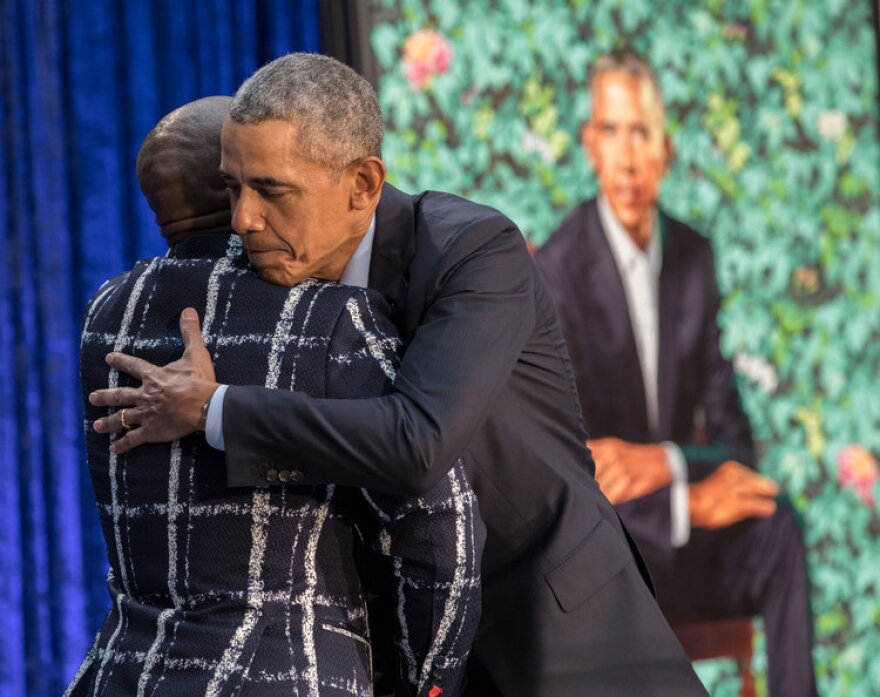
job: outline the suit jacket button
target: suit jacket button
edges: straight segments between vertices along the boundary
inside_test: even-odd
[[[303,479],[303,473],[300,471],[295,469],[290,471],[290,477],[291,481],[298,482]]]
[[[286,469],[283,469],[278,472],[278,480],[284,483],[288,483],[291,479],[290,475],[290,471]]]
[[[269,482],[274,482],[278,481],[279,477],[279,472],[274,468],[268,470],[265,475],[265,479]]]

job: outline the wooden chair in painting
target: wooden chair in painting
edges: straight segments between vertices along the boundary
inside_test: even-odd
[[[693,622],[673,624],[673,629],[691,661],[705,660],[719,658],[731,658],[736,662],[741,681],[740,697],[755,697],[754,677],[751,671],[751,666],[753,651],[753,633],[752,620],[748,618],[735,618],[735,619],[699,622]]]

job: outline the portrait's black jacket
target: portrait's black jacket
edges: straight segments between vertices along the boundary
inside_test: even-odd
[[[461,457],[477,493],[488,536],[483,562],[483,616],[472,656],[470,695],[685,695],[705,694],[643,580],[616,514],[597,488],[567,353],[550,296],[515,225],[498,212],[451,195],[429,192],[412,197],[386,185],[379,205],[369,282],[391,302],[406,347],[392,393],[376,400],[313,400],[303,395],[252,387],[229,387],[224,404],[224,427],[229,485],[259,484],[279,460],[294,464],[306,483],[335,482],[412,495],[430,488]]]
[[[649,431],[644,384],[622,280],[600,221],[595,199],[582,203],[534,256],[553,296],[572,361],[579,398],[593,438],[611,436],[637,443],[676,442],[687,456],[691,480],[704,478],[725,459],[735,459],[750,466],[754,465],[754,449],[750,425],[739,398],[730,361],[722,355],[717,317],[720,303],[712,251],[708,241],[693,229],[661,212],[662,262],[659,285],[658,428],[656,434]],[[644,552],[662,550],[666,558],[675,553],[670,542],[669,488],[664,488],[652,495],[617,506]]]
[[[582,406],[594,437],[615,437],[638,443],[673,441],[685,452],[691,482],[708,476],[727,458],[754,466],[755,458],[751,429],[737,392],[732,363],[722,355],[718,319],[720,301],[712,250],[708,240],[684,224],[660,212],[662,260],[659,282],[658,426],[652,434],[648,421],[643,379],[622,279],[602,226],[595,200],[580,204],[535,256],[552,292],[569,347]],[[617,510],[638,544],[656,581],[661,606],[674,621],[691,622],[763,615],[771,695],[816,695],[812,655],[810,592],[803,535],[792,507],[780,502],[772,516],[751,518],[720,529],[694,528],[686,545],[673,548],[670,533],[670,490],[668,486],[650,494],[618,504]]]

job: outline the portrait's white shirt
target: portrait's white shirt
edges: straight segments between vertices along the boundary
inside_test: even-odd
[[[622,281],[643,380],[649,429],[655,441],[658,430],[659,418],[658,378],[659,343],[659,284],[662,265],[662,249],[656,212],[647,248],[642,251],[617,219],[606,197],[600,195],[597,204],[600,221]],[[687,498],[687,473],[686,462],[680,448],[672,443],[663,443],[667,461],[673,477],[670,495],[672,540],[673,546],[683,546],[689,538],[690,526]]]
[[[658,426],[658,390],[657,370],[659,350],[659,282],[662,259],[662,250],[657,232],[656,214],[646,250],[641,250],[617,219],[608,201],[603,195],[598,198],[598,210],[601,222],[622,280],[643,379],[649,428],[652,435],[656,437]]]
[[[370,265],[376,225],[376,216],[374,212],[371,221],[370,226],[346,265],[340,278],[339,283],[352,286],[368,287]],[[206,440],[211,447],[220,450],[225,450],[225,443],[222,425],[223,421],[223,401],[228,385],[220,385],[211,397],[206,418],[205,433]]]

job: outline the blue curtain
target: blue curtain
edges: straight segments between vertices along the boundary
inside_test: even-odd
[[[105,587],[106,559],[84,458],[78,371],[78,336],[83,306],[103,280],[131,266],[135,259],[164,253],[166,247],[138,190],[134,174],[135,159],[142,138],[162,115],[191,99],[214,94],[232,94],[239,83],[264,62],[293,50],[319,51],[318,0],[0,0],[0,224],[4,239],[0,246],[0,587],[0,697],[60,695],[86,652],[109,605]]]

